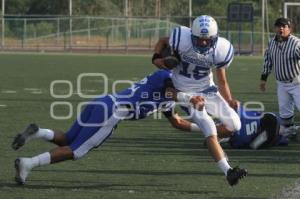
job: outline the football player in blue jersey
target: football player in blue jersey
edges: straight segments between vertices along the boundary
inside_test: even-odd
[[[171,81],[171,73],[166,70],[158,70],[135,84],[131,87],[124,90],[113,95],[101,96],[97,98],[88,104],[74,123],[69,130],[65,133],[61,131],[54,131],[50,129],[41,128],[35,124],[31,124],[20,134],[15,137],[12,143],[12,148],[16,150],[31,140],[39,138],[52,142],[58,146],[49,152],[46,152],[33,157],[20,157],[15,160],[15,164],[16,174],[15,179],[17,183],[24,184],[28,175],[33,168],[71,159],[75,160],[80,158],[87,154],[92,149],[100,146],[111,134],[116,126],[120,121],[125,119],[136,120],[144,118],[154,111],[161,110],[175,128],[177,128],[188,131],[200,131],[196,124],[192,124],[172,112],[174,102],[172,98],[175,92],[174,88],[168,86]],[[191,101],[196,107],[198,102],[197,97],[193,97]]]
[[[218,27],[216,22],[211,16],[203,15],[195,18],[191,28],[181,26],[174,29],[171,33],[169,37],[160,38],[155,47],[152,59],[153,64],[162,69],[172,69],[172,80],[175,87],[178,90],[177,97],[178,102],[186,103],[190,102],[191,97],[196,96],[200,97],[204,102],[204,107],[198,110],[191,106],[191,112],[193,112],[192,119],[199,127],[202,131],[206,138],[207,146],[212,156],[217,163],[218,167],[223,171],[230,185],[234,185],[238,183],[239,179],[247,175],[247,170],[237,167],[233,168],[230,166],[218,141],[216,127],[211,116],[219,119],[227,130],[231,132],[237,131],[242,127],[238,115],[234,110],[238,106],[238,101],[233,98],[226,77],[226,71],[233,59],[234,53],[232,44],[226,39],[218,35]],[[168,57],[163,57],[162,52],[169,46],[171,49],[172,55]],[[218,87],[214,84],[212,70],[215,69],[218,82]]]
[[[254,111],[250,109],[246,109],[242,106],[240,106],[237,111],[240,117],[241,121],[241,129],[233,134],[227,132],[222,129],[218,130],[218,134],[220,138],[225,138],[229,143],[232,148],[238,148],[236,149],[245,148],[249,148],[256,149],[274,146],[283,145],[288,145],[289,138],[286,134],[285,129],[280,127],[280,118],[275,114],[271,112]],[[227,135],[231,134],[231,136],[226,139]]]

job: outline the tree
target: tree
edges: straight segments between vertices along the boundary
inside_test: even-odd
[[[112,1],[108,0],[73,0],[73,14],[76,15],[92,15],[111,16],[121,16],[118,6],[115,5]]]
[[[8,14],[19,15],[23,15],[27,13],[30,8],[32,1],[33,0],[21,0],[23,1],[17,0],[8,0],[10,1],[5,1],[5,13]]]
[[[26,14],[31,15],[68,15],[69,11],[68,10],[68,4],[69,0],[50,0],[52,1],[46,0],[31,0],[30,8]]]

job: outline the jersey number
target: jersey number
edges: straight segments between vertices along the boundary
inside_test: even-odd
[[[191,75],[188,71],[188,67],[191,65],[189,63],[182,61],[182,70],[178,73],[188,78],[191,78],[191,76],[196,80],[198,80],[208,75],[208,69],[197,65],[195,67]]]
[[[257,122],[255,121],[251,122],[250,124],[246,124],[246,131],[247,135],[251,135],[255,133],[257,130]]]

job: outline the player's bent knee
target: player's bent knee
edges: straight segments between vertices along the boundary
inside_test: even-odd
[[[234,120],[233,125],[233,130],[231,131],[235,132],[240,130],[241,128],[241,123],[240,118],[236,118],[236,120]]]
[[[234,132],[239,131],[241,128],[241,122],[239,116],[236,114],[232,114],[231,117],[231,119],[226,122],[226,127],[229,131]]]
[[[81,158],[85,156],[88,152],[94,148],[92,145],[81,145],[81,146],[77,148],[74,150],[73,151],[73,160],[76,160]]]
[[[211,135],[210,135],[207,137],[204,138],[207,140],[218,140],[218,136],[213,134]]]
[[[83,157],[87,154],[87,152],[83,153],[82,151],[78,152],[80,151],[73,151],[73,160],[77,160]]]
[[[229,124],[227,127],[228,130],[232,132],[233,135],[233,132],[236,132],[240,130],[241,128],[241,124],[240,120],[233,120],[230,126]]]
[[[216,128],[212,128],[209,130],[203,131],[204,135],[206,139],[213,136],[217,136],[217,132]]]
[[[205,137],[207,137],[213,135],[217,135],[216,125],[215,124],[212,118],[207,114],[206,110],[200,111],[195,110],[194,113],[193,117],[193,121],[196,123],[203,133]]]
[[[73,152],[74,156],[73,154],[73,160],[77,160],[83,157],[84,155],[76,153],[77,152]]]

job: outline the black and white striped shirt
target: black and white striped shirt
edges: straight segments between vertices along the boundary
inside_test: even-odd
[[[267,77],[271,72],[274,67],[275,75],[276,79],[283,82],[290,81],[297,76],[300,75],[300,39],[293,35],[290,35],[288,39],[280,42],[276,40],[276,37],[272,38],[272,39],[269,43],[268,49],[266,49],[264,57],[264,62],[263,69],[261,77],[261,80],[267,80]]]

